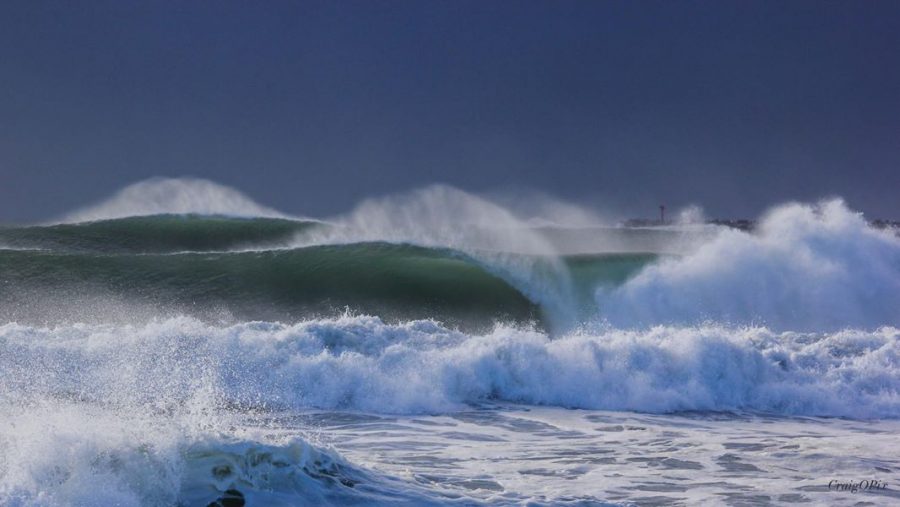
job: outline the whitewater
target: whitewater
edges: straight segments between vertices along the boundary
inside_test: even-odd
[[[707,224],[698,208],[688,208],[676,222],[658,227],[623,227],[585,208],[547,198],[512,204],[440,185],[363,201],[347,213],[321,218],[293,216],[257,203],[234,189],[197,179],[154,179],[128,186],[105,201],[41,224],[0,226],[0,504],[9,506],[586,505],[900,505],[900,236],[895,229],[874,227],[839,199],[778,205],[761,216],[752,232]]]

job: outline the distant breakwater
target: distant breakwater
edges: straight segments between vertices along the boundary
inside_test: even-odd
[[[702,223],[713,225],[724,226],[745,231],[752,231],[756,229],[758,224],[758,220],[742,219],[711,219]],[[661,221],[657,219],[641,219],[628,219],[621,224],[626,227],[656,227],[672,225],[676,225],[676,223],[671,221]],[[879,229],[886,229],[888,228],[900,230],[900,220],[875,219],[868,222],[870,226]]]

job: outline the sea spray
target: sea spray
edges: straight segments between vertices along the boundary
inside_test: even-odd
[[[250,217],[288,218],[285,214],[273,209],[259,204],[237,190],[206,180],[194,178],[152,178],[125,187],[109,198],[99,203],[68,214],[54,222],[59,223],[72,223],[138,216],[165,214],[194,214]]]
[[[350,213],[327,220],[332,227],[315,229],[298,234],[296,244],[301,245],[383,241],[446,248],[463,253],[483,266],[485,270],[507,281],[544,309],[548,321],[555,329],[564,330],[577,325],[571,282],[567,268],[552,244],[508,210],[484,198],[444,185],[434,185],[413,192],[364,201]]]
[[[305,430],[282,434],[245,425],[247,410],[280,404],[265,394],[266,384],[249,385],[255,379],[234,379],[248,370],[229,361],[227,343],[209,339],[209,328],[192,319],[177,318],[140,326],[84,326],[33,328],[12,324],[0,326],[0,438],[0,504],[15,506],[68,505],[91,506],[134,506],[207,505],[235,491],[251,505],[338,504],[353,501],[385,502],[386,497],[398,502],[416,494],[407,487],[384,496],[394,480],[349,464],[334,451],[314,444]]]
[[[774,209],[752,233],[689,222],[637,228],[612,226],[554,202],[545,219],[443,185],[365,202],[352,212],[322,222],[289,218],[206,181],[161,180],[143,183],[69,224],[0,227],[0,503],[6,505],[201,505],[240,497],[249,505],[344,504],[594,504],[603,498],[643,502],[649,493],[692,504],[765,498],[832,504],[827,479],[874,475],[892,484],[898,468],[893,440],[900,415],[900,339],[896,308],[900,269],[895,231],[876,231],[839,201]]]
[[[900,326],[900,238],[892,230],[880,230],[870,227],[862,216],[848,209],[841,200],[831,200],[815,205],[791,204],[774,209],[762,220],[756,232],[752,233],[723,228],[716,238],[686,256],[665,258],[645,269],[621,286],[597,290],[597,303],[604,319],[616,326],[650,326],[658,324],[697,324],[705,321],[764,325],[783,330],[835,330],[848,327],[871,329],[886,325]]]
[[[138,406],[162,412],[198,405],[196,394],[208,392],[215,403],[235,407],[300,410],[305,408],[348,409],[384,413],[431,413],[453,411],[473,403],[501,401],[608,410],[636,410],[649,412],[754,410],[785,414],[860,417],[900,417],[899,386],[893,373],[900,365],[900,332],[897,328],[829,333],[778,333],[765,328],[695,327],[655,327],[642,332],[611,329],[578,332],[552,339],[538,330],[501,326],[486,334],[469,334],[446,328],[431,320],[388,324],[375,317],[349,315],[336,319],[311,320],[291,325],[258,322],[226,326],[212,326],[189,318],[171,319],[139,326],[74,326],[46,329],[8,325],[0,327],[2,385],[6,401],[59,398],[119,407]]]

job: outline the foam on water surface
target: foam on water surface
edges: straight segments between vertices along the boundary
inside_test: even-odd
[[[596,330],[551,339],[538,331],[500,326],[486,335],[465,334],[426,320],[389,325],[374,317],[348,316],[289,325],[260,322],[218,327],[185,317],[137,325],[80,325],[40,328],[10,324],[0,327],[0,406],[0,494],[7,505],[205,505],[231,490],[240,491],[248,505],[378,503],[648,502],[694,501],[762,495],[773,501],[828,497],[821,480],[867,473],[894,480],[897,468],[893,438],[900,409],[896,375],[900,331],[894,328],[826,334],[775,333],[762,328],[656,328],[646,331]],[[596,409],[635,410],[669,415],[600,412]],[[808,416],[845,416],[856,420],[812,419]],[[683,416],[684,411],[705,411],[706,415]]]
[[[876,230],[839,200],[776,207],[750,232],[696,224],[702,214],[688,209],[679,225],[641,229],[617,228],[576,207],[538,200],[527,211],[441,185],[366,201],[350,212],[315,223],[289,218],[228,188],[200,180],[151,180],[125,189],[110,200],[70,216],[66,225],[0,228],[0,505],[167,505],[428,504],[629,505],[898,503],[897,431],[900,412],[900,240],[894,230]],[[828,487],[866,480],[889,486],[853,492]]]
[[[847,330],[834,333],[776,333],[765,328],[691,327],[656,327],[642,332],[613,329],[574,332],[554,339],[539,331],[500,325],[488,334],[466,334],[427,320],[388,324],[375,317],[347,316],[335,319],[312,320],[293,325],[259,322],[225,326],[210,325],[191,318],[177,318],[138,326],[80,325],[47,328],[13,325],[0,326],[0,365],[7,374],[1,379],[2,399],[12,401],[77,394],[79,399],[124,405],[149,404],[160,409],[189,402],[198,392],[209,391],[216,400],[247,407],[340,408],[389,413],[424,413],[454,410],[471,403],[495,400],[580,408],[666,412],[690,410],[753,410],[787,414],[872,418],[900,416],[899,380],[894,373],[900,365],[900,329],[887,327],[872,331]]]

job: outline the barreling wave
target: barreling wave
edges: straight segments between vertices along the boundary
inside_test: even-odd
[[[51,251],[0,251],[0,277],[6,282],[0,286],[0,316],[12,321],[39,322],[102,320],[111,316],[103,312],[117,309],[114,300],[152,308],[151,315],[173,312],[220,319],[226,314],[230,319],[295,321],[312,316],[340,314],[347,310],[378,315],[390,320],[435,318],[452,325],[467,327],[488,327],[499,321],[544,323],[547,316],[540,304],[466,254],[453,250],[384,243],[362,243],[261,251],[163,254],[121,254],[59,253]],[[566,261],[583,282],[578,293],[589,312],[591,289],[599,283],[618,284],[656,258],[650,255],[575,256]]]
[[[780,207],[768,214],[754,233],[713,227],[687,239],[694,244],[679,255],[637,253],[561,255],[553,249],[555,239],[581,249],[576,237],[597,235],[597,229],[554,231],[525,228],[505,211],[458,191],[438,187],[399,201],[370,201],[351,214],[325,223],[287,219],[186,215],[142,216],[73,224],[0,228],[0,272],[5,278],[0,314],[14,319],[37,301],[64,299],[48,316],[91,295],[186,312],[223,310],[240,319],[295,319],[338,312],[346,308],[391,319],[436,318],[450,323],[539,320],[560,333],[601,320],[615,326],[690,325],[713,322],[735,325],[762,325],[781,330],[835,330],[846,327],[872,329],[884,325],[900,326],[900,240],[895,231],[874,229],[840,201]],[[614,234],[615,245],[672,245],[686,238],[673,230],[662,235],[632,234],[624,229]],[[462,210],[456,215],[444,215],[445,210]]]
[[[768,214],[754,233],[691,224],[690,231],[598,227],[590,223],[539,227],[491,201],[440,185],[405,195],[366,201],[350,213],[322,222],[295,219],[259,205],[232,190],[206,182],[165,180],[138,184],[97,207],[70,216],[65,224],[0,228],[0,503],[7,505],[208,505],[236,503],[275,505],[316,504],[477,503],[455,493],[451,498],[347,461],[290,423],[282,433],[278,421],[308,410],[348,410],[384,414],[443,414],[487,405],[526,404],[589,409],[671,413],[703,411],[900,419],[900,241],[894,232],[875,230],[840,201],[781,207]]]
[[[102,255],[23,251],[0,251],[0,275],[7,283],[0,288],[6,319],[34,321],[26,312],[45,316],[49,322],[67,316],[61,313],[68,307],[72,319],[93,311],[83,302],[94,295],[102,301],[117,300],[156,307],[156,313],[185,312],[197,315],[219,315],[225,312],[237,320],[275,319],[292,321],[315,315],[336,315],[348,309],[381,315],[388,319],[437,318],[462,325],[487,325],[497,319],[521,321],[540,320],[539,307],[514,288],[458,252],[384,243],[320,246],[296,249],[229,253],[196,253],[161,255]]]

